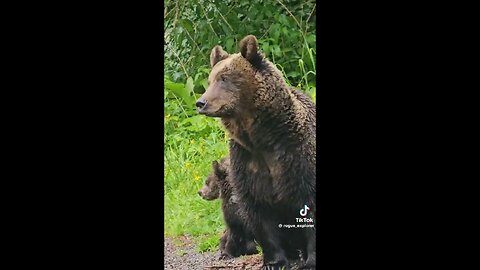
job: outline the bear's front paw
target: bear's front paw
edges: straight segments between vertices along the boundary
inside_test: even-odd
[[[300,266],[299,269],[304,270],[315,270],[316,268],[315,264],[314,266],[310,266],[304,265],[302,266]]]
[[[257,254],[259,253],[257,249],[256,243],[252,241],[250,242],[248,242],[245,246],[245,250],[244,254],[246,255],[250,255]]]
[[[262,266],[261,270],[287,270],[289,269],[285,266],[281,266],[269,265],[266,265]]]
[[[305,270],[315,270],[316,268],[316,260],[311,258],[312,257],[308,258],[304,265],[303,265],[298,269]]]
[[[219,257],[219,260],[226,260],[234,258],[230,255],[226,253],[222,253]]]

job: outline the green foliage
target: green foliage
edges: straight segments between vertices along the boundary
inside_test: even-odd
[[[315,28],[316,14],[315,9],[316,5],[314,0],[301,1],[285,0],[268,1],[262,0],[228,0],[216,1],[212,0],[182,1],[165,0],[164,26],[165,34],[164,58],[166,72],[172,75],[171,79],[176,82],[185,82],[189,76],[193,79],[195,89],[198,93],[204,91],[205,80],[208,75],[210,50],[217,44],[221,45],[228,53],[238,52],[237,44],[245,35],[252,34],[258,38],[260,48],[272,62],[282,64],[286,75],[293,85],[297,85],[302,81],[303,76],[307,76],[310,83],[314,84],[315,74],[302,74],[298,67],[298,61],[302,60],[306,70],[315,70],[314,52],[309,48],[315,48],[316,41]]]
[[[210,201],[203,200],[197,193],[202,186],[205,178],[211,171],[211,162],[227,155],[227,139],[217,120],[203,116],[198,115],[192,110],[184,108],[185,101],[193,96],[186,85],[169,81],[165,78],[166,84],[165,94],[172,97],[165,97],[164,106],[164,128],[165,132],[164,139],[165,150],[164,155],[164,163],[165,173],[164,177],[165,223],[165,235],[170,236],[191,235],[199,242],[199,251],[211,250],[218,246],[218,235],[224,228],[220,204],[220,200]]]
[[[219,246],[221,234],[213,234],[202,238],[200,243],[197,248],[197,250],[200,252],[213,251]]]

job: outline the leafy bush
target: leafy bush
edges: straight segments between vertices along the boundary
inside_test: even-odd
[[[165,67],[166,71],[174,82],[185,82],[189,77],[193,79],[195,90],[200,93],[204,91],[205,80],[209,72],[209,58],[210,50],[217,44],[221,45],[227,52],[232,53],[237,51],[237,44],[245,35],[252,34],[258,38],[260,47],[269,59],[280,65],[292,85],[299,85],[302,81],[302,76],[308,76],[307,80],[314,85],[315,75],[311,74],[305,75],[299,67],[299,60],[303,60],[302,65],[305,70],[315,71],[314,50],[316,42],[315,27],[316,16],[314,0],[303,1],[281,0],[274,1],[256,0],[247,1],[223,0],[178,1],[166,0],[164,18],[165,41],[164,50]]]

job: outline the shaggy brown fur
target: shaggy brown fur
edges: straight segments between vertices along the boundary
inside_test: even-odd
[[[316,205],[316,115],[315,105],[304,93],[286,85],[285,81],[276,67],[257,51],[257,42],[255,36],[247,36],[240,43],[240,53],[229,55],[218,46],[212,49],[211,60],[212,69],[209,79],[209,87],[197,103],[199,113],[214,117],[220,117],[231,138],[230,143],[230,171],[233,189],[238,197],[244,219],[264,251],[264,269],[273,266],[287,266],[287,255],[293,250],[300,249],[306,260],[305,268],[316,268],[316,228],[289,229],[279,228],[279,224],[295,224],[300,211],[306,204],[311,210],[308,216],[315,219]]]

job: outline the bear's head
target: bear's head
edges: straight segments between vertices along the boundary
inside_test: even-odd
[[[256,73],[263,63],[264,57],[258,50],[257,39],[252,34],[242,39],[239,44],[240,49],[240,53],[232,54],[228,54],[218,45],[213,48],[210,57],[210,62],[212,69],[208,79],[208,87],[206,91],[196,103],[197,108],[199,113],[207,116],[227,118],[236,116],[241,112],[245,112],[252,109],[255,93],[261,83],[256,77]]]
[[[212,164],[213,171],[206,178],[204,186],[197,192],[203,199],[208,200],[214,200],[219,198],[220,193],[220,185],[226,178],[227,173],[227,169],[224,164],[226,162],[222,162],[220,165],[217,161],[213,161]]]

